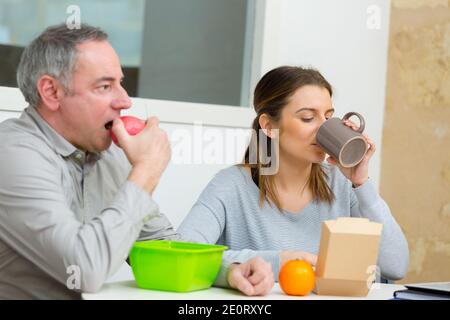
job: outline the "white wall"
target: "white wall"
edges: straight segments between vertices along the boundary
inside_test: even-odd
[[[163,124],[160,126],[168,132],[172,147],[172,159],[160,182],[154,196],[160,207],[161,211],[167,215],[176,228],[178,227],[184,217],[188,212],[206,185],[216,172],[224,168],[238,163],[242,160],[249,137],[249,130],[238,128],[229,128],[209,126],[198,126],[174,124]]]
[[[337,116],[342,117],[347,111],[357,111],[366,118],[366,133],[376,142],[377,150],[371,161],[369,173],[378,188],[379,183],[381,147],[385,96],[389,28],[390,0],[266,0],[261,70],[261,75],[273,68],[282,65],[312,66],[321,71],[334,88],[334,102]],[[380,27],[376,27],[378,9]]]

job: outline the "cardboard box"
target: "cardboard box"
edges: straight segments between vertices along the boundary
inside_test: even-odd
[[[316,285],[314,292],[319,295],[350,296],[367,296],[371,285],[375,278],[375,274],[378,255],[379,245],[382,229],[382,224],[368,221],[370,220],[363,218],[339,218],[336,220],[329,220],[322,222],[321,239],[316,270]]]

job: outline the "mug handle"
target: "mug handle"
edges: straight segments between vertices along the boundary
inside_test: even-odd
[[[364,131],[365,127],[365,122],[363,116],[356,112],[350,112],[346,114],[345,115],[342,120],[343,121],[347,120],[352,116],[354,115],[358,117],[360,122],[360,126],[359,126],[358,130],[356,130],[357,132],[362,133]]]

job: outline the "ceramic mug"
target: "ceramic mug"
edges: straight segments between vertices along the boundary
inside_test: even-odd
[[[365,127],[365,122],[363,117],[359,113],[353,112],[349,112],[341,119],[334,117],[329,119],[322,124],[319,129],[316,136],[316,143],[328,154],[338,161],[344,167],[348,168],[356,166],[365,156],[368,147],[367,142],[362,133]],[[356,131],[344,124],[344,121],[349,119],[353,115],[357,116],[360,122],[360,126]]]

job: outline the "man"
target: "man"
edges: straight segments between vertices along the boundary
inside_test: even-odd
[[[105,280],[121,266],[135,241],[149,239],[180,239],[168,221],[151,197],[170,158],[170,147],[166,133],[160,129],[156,118],[150,118],[144,130],[136,136],[129,136],[119,118],[121,110],[130,108],[131,102],[121,83],[123,76],[118,56],[107,40],[107,35],[99,29],[83,24],[80,30],[69,30],[62,24],[47,29],[25,49],[18,70],[18,84],[29,105],[19,118],[3,122],[0,126],[0,298],[33,299],[55,299],[80,298],[80,292],[94,292],[100,289]],[[215,285],[235,288],[248,295],[263,295],[269,292],[274,283],[271,268],[264,260],[258,258],[247,261],[224,261]],[[73,270],[79,270],[79,288],[69,288],[67,280]],[[117,135],[121,149],[111,144],[110,129]]]

